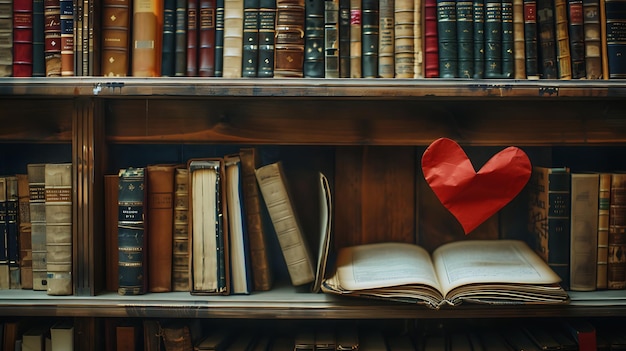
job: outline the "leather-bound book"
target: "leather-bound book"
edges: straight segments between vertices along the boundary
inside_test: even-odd
[[[244,0],[244,14],[243,31],[242,54],[242,77],[256,77],[257,73],[259,45],[259,0]]]
[[[414,78],[424,78],[424,46],[425,42],[424,37],[424,12],[425,0],[415,0],[414,3],[414,17],[415,23],[413,27],[414,29],[414,36],[413,34],[414,42],[414,57],[415,71]]]
[[[473,0],[458,0],[456,3],[456,25],[457,49],[458,71],[455,76],[462,78],[473,78],[474,74],[474,55],[473,8]]]
[[[121,325],[115,327],[116,351],[133,351],[137,350],[137,346],[140,345],[140,339],[141,335],[138,326],[130,325]]]
[[[415,28],[416,24],[415,7],[415,1],[411,0],[395,0],[394,4],[395,8],[394,15],[394,26],[395,41],[394,39],[395,75],[396,78],[416,78],[417,75],[415,65],[416,65],[415,44]]]
[[[148,165],[146,169],[147,191],[147,231],[150,235],[147,241],[148,287],[149,292],[168,292],[172,290],[172,263],[173,251],[172,247],[173,241],[174,174],[176,166],[172,165]]]
[[[175,70],[176,38],[175,39],[176,32],[176,5],[177,0],[163,0],[163,18],[161,64],[161,76],[170,77],[175,75]]]
[[[501,78],[502,74],[502,0],[485,0],[485,78]]]
[[[270,290],[273,284],[273,271],[270,264],[267,232],[264,225],[262,210],[262,201],[260,191],[258,187],[255,171],[259,164],[258,155],[255,148],[242,148],[240,152],[243,187],[243,197],[250,250],[250,256],[252,263],[253,282],[255,291],[265,291]]]
[[[474,73],[473,78],[478,79],[484,78],[485,60],[485,35],[484,31],[485,27],[485,0],[473,0],[473,24],[474,46]],[[523,28],[521,33],[523,34]],[[523,53],[523,46],[522,51]]]
[[[188,325],[181,321],[169,321],[167,322],[160,323],[160,334],[162,337],[164,346],[166,351],[172,350],[173,351],[193,351],[194,349],[190,329]]]
[[[47,288],[47,295],[72,295],[73,291],[72,278],[72,201],[72,163],[64,163],[60,164],[45,164],[45,202],[46,224],[46,238]]]
[[[162,32],[163,28],[163,4],[162,0],[133,0],[132,38],[131,63],[131,68],[132,76],[141,77],[159,77],[161,73]]]
[[[577,291],[591,291],[596,290],[598,221],[599,177],[599,173],[581,173],[575,172],[571,174],[571,219],[570,226],[571,230],[570,253],[570,290]]]
[[[572,79],[580,79],[586,77],[585,54],[584,29],[584,21],[583,0],[567,0],[569,45],[571,57],[571,67]]]
[[[45,164],[27,164],[27,170],[29,185],[29,206],[31,222],[32,267],[33,277],[33,290],[44,291],[47,289],[46,244],[45,181]]]
[[[186,75],[187,57],[187,0],[176,0],[175,21],[175,62],[174,64],[175,76],[180,77]]]
[[[502,28],[501,26],[502,34],[502,78],[513,78],[515,73],[514,41],[514,36],[513,29],[514,31],[513,14],[513,0],[502,0]]]
[[[350,78],[362,78],[362,64],[361,60],[362,56],[362,13],[361,0],[350,0]]]
[[[457,29],[456,2],[449,0],[436,0],[437,8],[438,43],[439,57],[439,76],[442,78],[455,78],[458,74],[458,50]],[[486,26],[489,24],[489,18],[487,15]],[[487,14],[489,14],[489,4],[487,4]]]
[[[193,77],[198,75],[198,37],[199,33],[198,31],[199,25],[198,21],[199,17],[199,0],[187,0],[187,26],[186,49],[186,76]]]
[[[597,249],[597,271],[596,275],[597,279],[596,284],[596,289],[606,289],[608,286],[607,274],[608,254],[609,223],[610,205],[611,179],[611,173],[607,172],[601,172],[599,178],[598,211],[598,226]]]
[[[243,42],[244,0],[225,0],[224,19],[224,37],[223,72],[222,76],[226,78],[242,78]]]
[[[538,41],[537,7],[537,0],[523,0],[524,12],[524,30],[525,52],[525,62],[526,78],[539,78],[539,74]]]
[[[325,0],[324,21],[324,60],[325,72],[324,76],[327,78],[339,78],[339,0]]]
[[[13,60],[13,5],[11,0],[0,0],[0,77],[8,77],[12,76]]]
[[[18,217],[19,209],[18,180],[16,176],[6,176],[6,227],[7,239],[6,243],[7,249],[7,254],[9,270],[9,289],[21,289],[20,258],[19,233],[19,222]]]
[[[571,58],[569,34],[567,0],[555,0],[555,23],[556,45],[558,68],[558,79],[572,79],[571,64]]]
[[[33,77],[44,77],[46,74],[44,33],[45,29],[44,22],[45,22],[44,7],[44,0],[33,0]]]
[[[270,78],[274,76],[275,37],[276,5],[277,4],[276,0],[260,0],[259,5],[259,31],[258,38],[259,42],[258,51],[258,57],[257,76],[260,78]]]
[[[215,70],[214,77],[223,77],[224,55],[224,45],[225,19],[224,15],[225,5],[225,0],[216,0],[215,23]]]
[[[513,43],[514,67],[514,79],[526,79],[525,60],[525,49],[524,26],[524,15],[523,0],[513,0],[513,37],[514,45]]]
[[[379,25],[378,48],[378,72],[377,76],[381,78],[394,78],[395,74],[395,59],[394,50],[395,46],[394,23],[394,0],[379,0]]]
[[[6,177],[0,177],[0,290],[6,290],[10,288],[9,269],[7,246],[7,181]]]
[[[274,77],[303,77],[304,47],[305,9],[305,0],[276,0],[276,20],[274,72]]]
[[[324,78],[325,74],[324,61],[324,25],[325,1],[315,0],[306,0],[305,5],[305,49],[303,67],[303,71],[304,77],[311,78]]]
[[[379,0],[362,0],[362,35],[361,39],[362,49],[362,78],[378,78],[379,32]]]
[[[626,24],[626,1],[620,0],[605,0],[606,38],[606,45],[608,65],[608,79],[622,79],[626,78],[626,31],[623,29]]]
[[[164,348],[163,341],[162,329],[158,320],[150,318],[147,318],[142,320],[143,338],[143,351],[152,351],[171,350],[168,348]]]
[[[72,0],[60,0],[60,18],[61,40],[60,42],[61,46],[61,76],[74,76],[75,72],[74,68],[75,64],[74,59],[74,52],[75,48],[74,41],[74,4]]]
[[[424,78],[432,78],[439,77],[439,60],[438,37],[437,8],[436,0],[424,0]]]
[[[146,293],[147,267],[145,257],[145,252],[147,248],[144,217],[145,193],[145,168],[129,168],[119,170],[118,215],[118,248],[119,252],[118,273],[118,294],[123,295],[140,295]]]
[[[339,0],[339,74],[340,78],[350,78],[350,0]]]
[[[557,56],[556,45],[555,20],[554,7],[554,0],[537,0],[537,20],[538,24],[539,64],[538,63],[540,77],[543,79],[558,79],[558,74]]]
[[[116,173],[115,175],[104,175],[104,224],[105,246],[105,287],[107,291],[116,292],[119,287],[119,258],[118,235],[118,215],[119,207],[118,203],[119,187],[119,177]]]
[[[216,15],[216,0],[199,0],[198,17],[198,76],[205,77],[211,77],[215,76],[215,55]]]
[[[608,289],[626,289],[626,173],[613,173],[611,179],[610,197],[609,218],[608,248],[607,285]]]
[[[102,7],[102,26],[101,71],[104,76],[121,77],[127,76],[129,72],[130,53],[129,45],[130,11],[129,0],[103,0]]]
[[[20,273],[21,276],[20,280],[22,289],[33,289],[32,258],[31,229],[29,193],[29,186],[27,174],[17,174],[18,186],[18,207],[19,229],[19,245],[20,251],[19,255]]]
[[[585,70],[587,79],[598,79],[602,78],[602,43],[600,17],[600,0],[583,0],[583,10],[584,50]]]
[[[31,77],[33,68],[33,0],[14,0],[13,5],[13,77]]]
[[[190,282],[189,247],[189,185],[189,175],[188,170],[185,165],[184,167],[177,167],[175,171],[174,215],[173,250],[172,291],[190,291],[189,280]]]
[[[45,59],[46,75],[48,77],[61,77],[61,43],[60,0],[44,0],[44,47],[45,51],[44,55]]]

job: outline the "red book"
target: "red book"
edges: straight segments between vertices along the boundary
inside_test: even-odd
[[[424,5],[424,35],[425,39],[424,44],[424,78],[434,78],[439,77],[439,66],[438,43],[437,18],[437,9],[436,0],[425,0]]]
[[[13,77],[31,77],[33,68],[33,0],[14,0],[13,5]]]
[[[215,24],[216,0],[200,0],[199,14],[198,51],[198,75],[202,77],[211,77],[215,76],[215,40],[216,28]]]
[[[188,0],[187,7],[187,62],[186,75],[192,77],[198,75],[198,21],[198,4],[197,0]]]

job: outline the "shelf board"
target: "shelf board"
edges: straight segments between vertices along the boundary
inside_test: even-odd
[[[301,79],[233,79],[188,77],[182,78],[168,77],[148,78],[126,77],[122,78],[94,77],[70,77],[66,78],[0,78],[0,95],[25,96],[106,97],[120,97],[141,96],[155,98],[170,97],[303,97],[312,98],[319,97],[371,99],[392,99],[401,97],[424,98],[549,98],[568,97],[573,98],[626,97],[626,80],[520,80],[490,79],[476,80],[454,79],[322,79],[311,78]]]
[[[184,292],[162,293],[151,293],[140,296],[124,296],[109,292],[94,296],[48,296],[45,292],[28,290],[8,290],[0,291],[0,315],[33,316],[113,317],[235,318],[240,319],[349,319],[470,318],[572,317],[595,317],[626,316],[626,291],[570,292],[572,300],[569,305],[494,306],[467,304],[455,307],[444,307],[438,310],[401,303],[337,296],[322,293],[314,294],[290,287],[279,287],[270,291],[243,295],[219,296],[198,296]]]

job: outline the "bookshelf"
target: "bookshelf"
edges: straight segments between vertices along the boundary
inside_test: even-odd
[[[57,79],[17,78],[0,78],[0,153],[4,154],[4,173],[13,172],[27,161],[18,157],[40,151],[47,159],[74,162],[74,296],[47,296],[45,292],[0,290],[0,315],[6,317],[73,317],[82,322],[78,343],[87,349],[102,339],[100,321],[104,318],[194,318],[244,320],[289,319],[484,319],[609,317],[626,318],[626,294],[622,291],[571,292],[571,304],[558,306],[482,306],[469,304],[435,311],[422,307],[309,293],[304,290],[278,284],[269,292],[256,292],[248,296],[193,296],[188,293],[154,293],[136,297],[122,296],[104,290],[103,175],[136,158],[155,159],[154,150],[185,149],[189,153],[218,148],[235,149],[241,145],[252,145],[277,150],[280,155],[303,151],[313,156],[312,163],[333,169],[324,158],[344,149],[378,147],[409,151],[416,162],[427,145],[438,137],[450,137],[469,149],[487,154],[512,144],[527,149],[533,161],[545,157],[596,165],[626,167],[623,157],[626,146],[626,80],[539,80],[383,79],[312,79],[128,78],[74,77]],[[500,219],[500,230],[508,235],[520,235],[518,226],[526,221],[506,213]],[[397,209],[411,220],[419,238],[423,225],[419,205],[412,209]],[[128,157],[122,153],[134,149],[141,155]],[[346,216],[344,226],[352,224]],[[5,155],[16,151],[14,158]]]

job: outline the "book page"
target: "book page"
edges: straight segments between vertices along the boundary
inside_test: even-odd
[[[331,241],[332,204],[332,200],[330,188],[328,181],[324,174],[320,172],[319,174],[320,186],[319,196],[320,206],[320,239],[318,252],[316,274],[314,283],[312,285],[311,290],[316,293],[320,291],[322,282],[325,277],[326,269]]]
[[[433,253],[433,262],[439,278],[444,296],[453,288],[467,284],[486,283],[533,284],[551,284],[560,282],[560,278],[547,265],[528,245],[521,241],[513,240],[470,240],[450,243],[437,248]]]
[[[424,249],[416,245],[404,243],[394,243],[390,242],[361,245],[343,248],[339,251],[337,259],[337,270],[336,274],[341,287],[346,290],[355,290],[379,288],[410,284],[424,284],[439,290],[439,285],[428,252]]]

